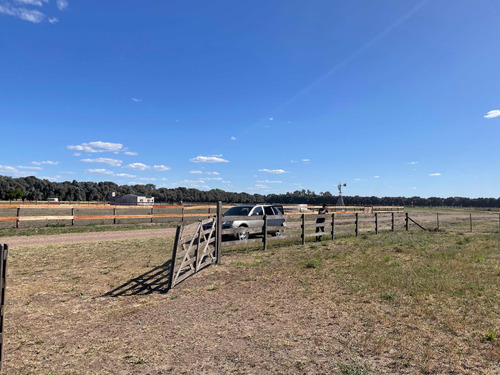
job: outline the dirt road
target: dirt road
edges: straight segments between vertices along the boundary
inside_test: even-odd
[[[8,244],[10,248],[18,246],[47,245],[46,244],[72,243],[83,242],[93,242],[110,241],[132,239],[171,236],[175,234],[175,228],[169,228],[165,229],[151,229],[139,230],[119,231],[97,232],[66,234],[50,235],[41,235],[10,237],[0,237],[0,244]]]

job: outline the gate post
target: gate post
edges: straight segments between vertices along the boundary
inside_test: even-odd
[[[8,248],[8,244],[0,245],[0,281],[1,285],[0,306],[0,372],[2,369],[4,353],[4,308],[5,302],[6,284],[7,268]]]
[[[331,234],[331,238],[332,242],[334,240],[335,232],[335,213],[332,213],[332,222],[331,227],[332,225]]]
[[[375,213],[375,233],[378,234],[378,213]]]
[[[301,216],[302,222],[302,226],[301,224],[302,230],[302,236],[301,234],[302,240],[302,245],[305,245],[305,214],[302,214],[302,218]]]
[[[408,213],[405,213],[405,228],[407,232],[409,229],[409,218]]]
[[[391,231],[394,232],[394,212],[392,212],[391,215]]]
[[[221,250],[222,238],[222,204],[219,200],[217,204],[216,221],[216,264],[220,264],[222,249]]]
[[[355,215],[355,234],[356,238],[358,236],[359,228],[359,221],[358,212],[356,212]]]
[[[173,281],[175,268],[175,263],[177,255],[177,250],[180,239],[181,231],[181,224],[178,224],[177,226],[175,238],[173,252],[172,251],[171,267],[169,276],[169,280],[168,289],[172,289],[173,285]]]
[[[263,240],[263,250],[266,251],[267,249],[267,241],[268,221],[267,214],[264,215],[263,232],[264,235]]]

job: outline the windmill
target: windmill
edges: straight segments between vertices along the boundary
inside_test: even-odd
[[[345,206],[342,194],[342,186],[345,187],[346,187],[346,183],[342,184],[339,182],[337,187],[338,187],[339,194],[336,206]]]

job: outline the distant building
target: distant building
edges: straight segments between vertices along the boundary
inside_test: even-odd
[[[148,197],[144,195],[140,194],[129,194],[122,196],[117,197],[115,192],[109,193],[109,201],[111,205],[154,205],[154,197]]]
[[[57,197],[51,197],[53,198],[48,198],[47,201],[50,202],[57,202],[59,201]]]

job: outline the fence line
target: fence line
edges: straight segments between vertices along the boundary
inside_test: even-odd
[[[207,205],[190,206],[176,205],[153,205],[143,206],[113,205],[97,204],[93,205],[69,204],[46,204],[42,205],[24,204],[0,204],[0,209],[12,210],[16,210],[16,215],[0,216],[0,222],[15,222],[15,228],[19,228],[20,222],[53,221],[70,221],[73,227],[76,221],[91,220],[112,220],[113,224],[117,224],[119,219],[149,219],[152,224],[155,219],[165,218],[178,219],[183,222],[188,218],[207,218],[216,216],[217,206]],[[403,212],[404,207],[396,206],[381,207],[349,206],[343,207],[331,207],[331,211],[341,214],[377,212],[377,213],[390,212]],[[69,211],[67,215],[22,215],[22,210],[55,210],[68,209]],[[286,206],[285,210],[300,210],[307,209],[307,212],[288,212],[289,215],[314,215],[314,210],[322,206],[310,206],[306,208],[302,206]],[[85,214],[85,212],[75,213],[75,210],[85,211],[85,210],[109,210],[110,214],[98,215]],[[149,213],[120,214],[117,210],[146,210],[149,209]],[[160,213],[154,210],[174,210],[178,212]],[[233,207],[233,205],[220,206],[225,209]],[[193,214],[192,211],[200,211]]]

